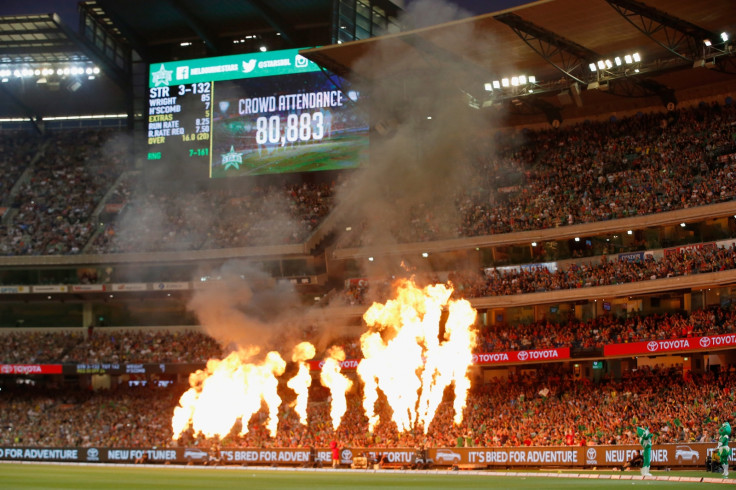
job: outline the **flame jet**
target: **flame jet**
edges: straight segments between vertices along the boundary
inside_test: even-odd
[[[278,382],[277,377],[284,373],[286,364],[278,352],[270,351],[259,365],[247,362],[258,350],[254,349],[249,351],[235,351],[222,360],[211,359],[204,370],[198,370],[189,377],[190,387],[182,396],[172,418],[173,439],[178,440],[191,425],[195,435],[203,434],[207,438],[223,438],[230,432],[239,419],[242,426],[241,435],[248,434],[248,421],[261,407],[262,402],[265,402],[269,413],[266,426],[272,438],[276,435],[278,423],[278,409],[282,401],[277,392]]]
[[[295,412],[299,415],[301,424],[306,425],[307,421],[308,392],[312,379],[309,368],[304,361],[314,358],[315,352],[315,348],[310,342],[302,342],[294,348],[291,361],[300,363],[297,374],[287,382],[287,386],[295,392],[297,396],[295,407]]]
[[[402,280],[397,284],[396,297],[383,304],[375,303],[367,310],[363,317],[370,329],[361,336],[361,347],[364,357],[358,365],[358,374],[364,384],[363,407],[369,422],[369,428],[372,432],[379,420],[375,407],[379,389],[384,393],[393,412],[392,419],[401,433],[420,427],[427,433],[447,386],[454,385],[454,423],[461,424],[470,383],[467,373],[472,361],[472,350],[477,340],[473,326],[477,313],[466,300],[450,300],[453,289],[443,284],[438,284],[420,288],[411,280]],[[447,319],[442,333],[442,316],[446,309]]]

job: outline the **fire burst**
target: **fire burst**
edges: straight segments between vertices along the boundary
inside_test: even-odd
[[[300,424],[307,425],[307,419],[308,390],[312,380],[309,368],[304,361],[314,358],[315,352],[315,348],[310,342],[302,342],[295,347],[292,356],[292,361],[300,363],[297,374],[287,382],[287,386],[295,392],[297,396],[295,407],[295,411],[300,417]]]
[[[445,389],[452,385],[454,392],[454,423],[461,424],[470,383],[467,373],[472,361],[472,349],[477,341],[473,327],[476,313],[468,301],[451,301],[452,288],[442,284],[418,288],[413,281],[405,280],[398,283],[396,297],[383,304],[375,303],[367,310],[363,317],[369,328],[361,337],[361,347],[364,357],[358,365],[358,375],[364,384],[363,407],[372,433],[380,419],[375,410],[379,390],[384,393],[393,412],[392,417],[399,431],[404,432],[421,427],[426,434],[442,399]],[[173,439],[177,441],[190,426],[195,434],[210,438],[222,438],[229,434],[239,421],[242,427],[239,435],[247,435],[249,419],[265,404],[268,410],[268,418],[265,424],[272,438],[276,436],[278,424],[278,410],[282,402],[277,392],[279,377],[285,372],[286,364],[278,352],[269,352],[259,364],[252,360],[260,349],[255,348],[234,352],[222,360],[211,359],[204,370],[199,370],[190,376],[190,388],[182,396],[172,418]],[[341,372],[340,363],[346,359],[342,348],[332,346],[320,372],[320,382],[330,389],[332,399],[330,413],[333,429],[337,430],[347,410],[346,395],[354,383]],[[306,361],[315,357],[315,347],[308,342],[301,342],[292,352],[292,361],[298,363],[298,373],[286,383],[297,394],[295,408],[302,424],[307,425],[308,390],[312,380]]]
[[[341,420],[347,409],[346,394],[352,386],[352,382],[340,372],[340,362],[345,361],[345,354],[343,349],[335,346],[330,349],[327,353],[328,357],[324,362],[320,377],[321,383],[330,390],[331,398],[331,408],[330,413],[334,431],[339,427]]]
[[[281,404],[281,399],[277,392],[278,382],[277,377],[284,373],[286,363],[277,352],[269,352],[262,363],[254,364],[246,362],[255,352],[238,351],[232,353],[223,360],[209,359],[205,370],[198,370],[190,376],[190,389],[185,392],[180,399],[180,406],[175,408],[172,420],[173,439],[178,440],[191,425],[195,435],[203,434],[207,438],[222,438],[229,433],[239,419],[242,426],[241,435],[248,434],[248,420],[261,408],[262,400],[267,404],[269,416],[266,426],[271,436],[275,438],[278,422],[278,409]]]
[[[472,349],[477,341],[473,327],[476,313],[467,300],[451,301],[452,288],[440,284],[419,288],[409,279],[398,284],[397,297],[383,304],[375,303],[366,311],[363,317],[370,330],[361,336],[361,347],[364,357],[358,367],[358,373],[364,384],[363,408],[369,421],[369,430],[373,430],[379,419],[374,410],[379,388],[385,395],[393,411],[392,419],[402,433],[421,426],[426,434],[447,386],[454,384],[454,423],[461,424],[470,384],[467,372],[472,362]],[[442,316],[446,309],[447,315],[444,332],[441,332]]]

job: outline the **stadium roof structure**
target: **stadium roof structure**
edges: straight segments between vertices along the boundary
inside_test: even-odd
[[[127,67],[122,63],[111,63],[102,50],[89,43],[63,22],[56,13],[0,17],[0,74],[3,78],[0,87],[0,116],[21,116],[37,122],[41,114],[48,116],[63,116],[75,113],[93,114],[103,112],[124,112],[126,105],[124,100],[125,90],[130,84]],[[25,78],[21,73],[39,71],[34,78]],[[58,97],[59,91],[63,91],[65,97]],[[85,83],[91,79],[96,79],[95,83]],[[79,90],[78,97],[71,96]]]
[[[16,64],[27,63],[50,63],[90,61],[89,57],[84,54],[56,14],[48,15],[36,15],[0,17],[0,63],[12,63]]]
[[[85,4],[94,4],[120,32],[143,59],[150,63],[170,59],[170,52],[157,49],[162,45],[178,42],[195,41],[204,45],[205,50],[189,57],[210,56],[231,54],[233,39],[244,34],[277,34],[283,45],[268,49],[292,48],[317,45],[313,43],[315,32],[322,36],[321,43],[328,39],[331,22],[332,0],[227,0],[214,2],[207,0],[189,0],[185,2],[172,0],[128,0],[121,2],[110,0],[96,0]]]
[[[467,92],[470,104],[479,109],[505,103],[518,115],[545,114],[550,122],[565,108],[578,115],[637,107],[643,98],[658,97],[664,105],[677,102],[673,92],[700,90],[709,85],[736,83],[736,53],[732,39],[723,40],[721,32],[736,36],[736,6],[732,0],[714,0],[707,2],[684,0],[542,0],[510,9],[407,32],[302,51],[303,56],[343,76],[364,79],[400,77],[405,73],[425,71],[429,74],[448,67],[470,75],[470,83],[458,88]],[[625,63],[626,56],[639,55],[640,62]],[[523,82],[512,86],[513,76],[524,75]],[[508,87],[501,86],[504,77],[509,80]],[[535,76],[535,83],[529,83],[529,76]]]
[[[56,13],[0,17],[0,71],[11,74],[0,85],[0,117],[18,117],[34,120],[49,116],[131,113],[136,73],[147,70],[147,64],[164,60],[193,58],[258,50],[261,34],[269,39],[269,49],[310,46],[329,43],[332,8],[332,0],[230,0],[214,2],[206,0],[127,0],[123,2],[108,0],[87,0],[79,3],[80,20],[79,32],[64,24]],[[12,74],[19,69],[75,62],[84,66],[96,65],[101,72],[94,82],[87,82],[86,77],[64,76],[60,79],[55,76],[40,84],[34,79],[17,80]]]

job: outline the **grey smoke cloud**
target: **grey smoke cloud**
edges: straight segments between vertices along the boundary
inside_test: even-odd
[[[345,324],[340,318],[333,315],[329,308],[319,309],[305,306],[292,284],[287,281],[278,281],[259,268],[242,261],[229,261],[212,274],[217,280],[208,282],[205,287],[195,290],[187,306],[197,316],[202,327],[227,350],[245,349],[256,346],[262,351],[277,350],[285,359],[290,358],[293,347],[304,340],[314,343],[318,353],[329,347],[330,342],[340,335],[346,335]]]
[[[423,67],[405,71],[405,60],[395,58],[395,48],[406,41],[387,40],[358,62],[356,72],[366,71],[360,66],[379,67],[372,80],[363,86],[358,80],[352,86],[367,96],[372,124],[371,161],[358,170],[337,192],[335,212],[365,239],[365,243],[391,244],[399,242],[405,230],[426,227],[428,233],[434,233],[439,223],[444,223],[451,234],[461,221],[454,201],[476,178],[463,152],[492,124],[479,112],[468,107],[466,87],[483,87],[476,68],[465,70],[461,61],[447,63],[441,47],[448,43],[471,48],[475,42],[493,42],[472,31],[462,32],[454,30],[450,39],[435,35],[432,46],[419,45]],[[275,348],[287,359],[294,344],[306,339],[316,341],[318,352],[329,347],[329,341],[338,336],[347,334],[345,320],[333,314],[341,304],[339,300],[324,309],[303,305],[291,284],[275,281],[269,275],[242,262],[232,261],[217,272],[221,280],[195,292],[188,306],[197,316],[206,331],[228,348],[259,346],[266,350]],[[468,15],[455,6],[436,0],[411,3],[403,22],[416,28],[451,21]],[[291,225],[280,202],[270,202],[268,208],[274,218],[287,228]],[[309,339],[303,330],[311,326]]]
[[[407,241],[424,241],[435,235],[455,236],[462,219],[457,209],[456,199],[477,183],[479,177],[469,164],[465,151],[476,145],[479,138],[486,137],[493,122],[481,111],[471,109],[468,104],[468,91],[482,91],[486,69],[456,55],[480,43],[494,42],[469,26],[467,31],[456,29],[446,33],[435,32],[382,40],[354,66],[355,73],[372,73],[372,78],[359,90],[366,95],[372,120],[371,157],[337,196],[337,212],[353,230],[360,229],[362,244],[368,247],[373,244],[389,245]],[[402,25],[419,28],[467,17],[468,13],[449,3],[437,0],[412,2],[402,20]],[[395,56],[406,50],[408,44],[412,59]],[[339,243],[350,242],[344,236]],[[444,48],[451,45],[452,52]]]

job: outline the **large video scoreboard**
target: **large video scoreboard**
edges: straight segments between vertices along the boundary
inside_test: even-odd
[[[147,160],[175,166],[194,161],[203,163],[211,177],[224,177],[351,168],[357,167],[367,158],[368,140],[368,115],[358,106],[360,94],[349,88],[346,81],[326,72],[293,49],[172,62],[156,63],[150,66],[147,141]]]

